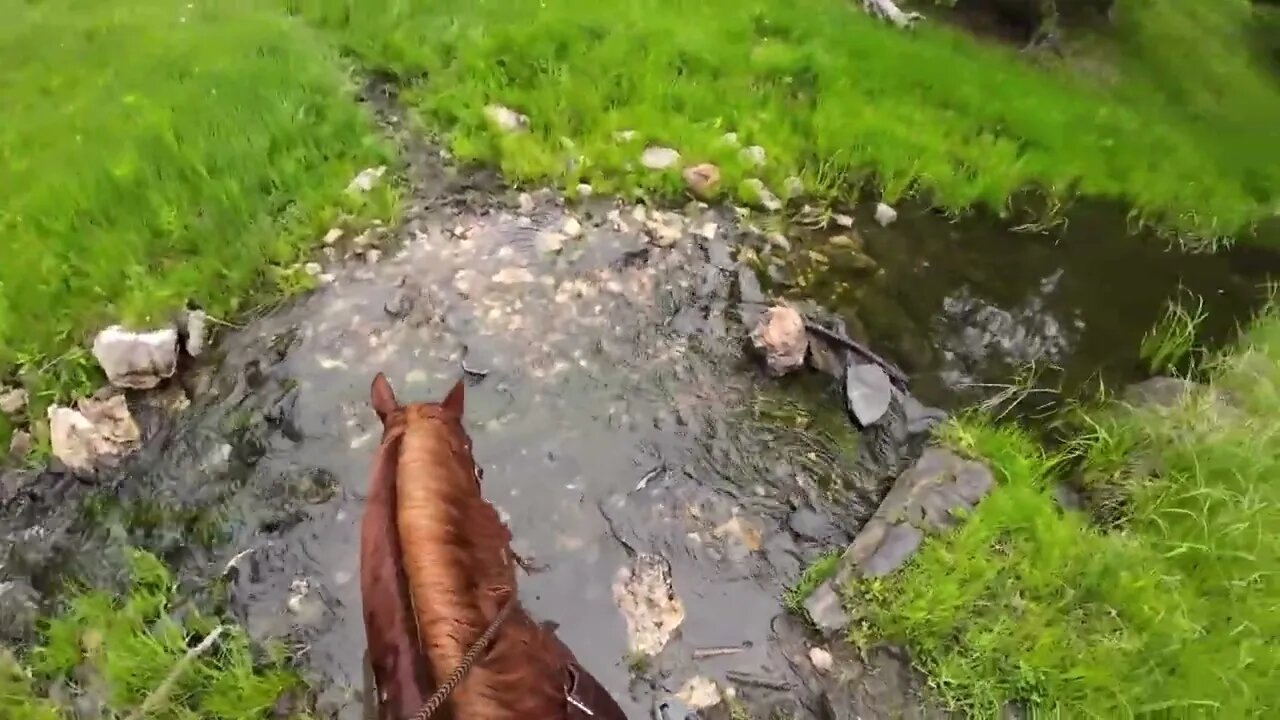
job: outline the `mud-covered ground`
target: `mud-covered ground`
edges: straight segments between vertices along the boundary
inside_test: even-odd
[[[1183,269],[1158,250],[1116,250],[1114,271],[1086,271],[1069,249],[1037,237],[1005,237],[1007,256],[981,256],[962,233],[926,212],[887,230],[836,230],[847,235],[865,231],[867,257],[845,269],[823,234],[786,249],[751,231],[732,212],[693,207],[675,214],[598,198],[571,205],[549,191],[520,196],[481,174],[448,170],[435,151],[386,115],[404,143],[412,195],[403,225],[384,239],[376,262],[339,246],[318,290],[223,337],[217,353],[163,390],[131,399],[150,439],[122,472],[88,482],[53,472],[5,475],[0,520],[0,633],[9,641],[29,637],[37,611],[68,576],[109,583],[119,576],[115,551],[127,542],[157,551],[177,567],[200,601],[221,602],[259,638],[287,637],[296,643],[323,711],[345,720],[363,716],[363,642],[357,576],[357,525],[378,424],[367,404],[371,376],[385,371],[402,399],[437,399],[468,367],[467,415],[488,497],[507,517],[520,551],[547,569],[522,578],[521,598],[536,616],[559,623],[561,636],[636,718],[697,674],[734,688],[754,717],[903,717],[924,713],[912,672],[892,651],[861,659],[840,647],[836,674],[815,673],[807,651],[825,643],[782,609],[779,595],[821,551],[847,543],[925,438],[907,434],[899,406],[881,429],[865,435],[855,458],[826,464],[836,484],[757,412],[762,399],[797,392],[800,405],[842,409],[839,383],[820,377],[782,383],[766,378],[744,351],[748,320],[761,306],[760,286],[799,297],[818,287],[861,337],[909,370],[927,401],[947,405],[992,391],[1018,363],[1034,360],[1080,370],[1114,356],[1113,375],[1133,373],[1138,339],[1180,281],[1216,302],[1215,324],[1245,315],[1260,295],[1249,279],[1257,264],[1198,258]],[[635,551],[665,556],[687,614],[680,631],[659,657],[640,666],[628,659],[624,624],[612,596],[613,577]],[[836,293],[832,274],[860,286],[857,292]],[[1106,250],[1080,239],[1095,264]],[[676,231],[655,243],[654,223]],[[737,648],[705,658],[701,650]],[[994,253],[995,240],[975,244]]]

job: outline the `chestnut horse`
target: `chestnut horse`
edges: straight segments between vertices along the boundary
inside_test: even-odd
[[[377,374],[371,387],[372,405],[383,425],[383,436],[373,464],[361,528],[360,567],[363,614],[379,719],[538,720],[580,719],[625,720],[624,713],[597,680],[578,665],[572,653],[548,627],[534,622],[518,604],[515,568],[522,563],[510,547],[512,535],[480,491],[481,473],[473,461],[471,440],[462,425],[464,390],[460,380],[441,403],[399,405],[385,376]]]

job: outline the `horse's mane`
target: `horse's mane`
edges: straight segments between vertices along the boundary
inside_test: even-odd
[[[435,682],[443,682],[458,666],[471,645],[484,631],[506,602],[516,602],[516,559],[510,548],[511,535],[493,507],[482,497],[468,438],[458,417],[437,404],[416,404],[403,407],[395,468],[396,485],[395,520],[404,573],[421,653]],[[564,674],[572,657],[559,641],[539,628],[518,605],[502,626],[488,652],[471,669],[437,716],[481,719],[559,717],[564,710]]]

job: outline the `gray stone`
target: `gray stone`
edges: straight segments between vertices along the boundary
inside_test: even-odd
[[[893,395],[893,385],[886,372],[876,364],[849,364],[846,373],[846,396],[849,409],[861,426],[866,427],[873,425],[887,412]]]
[[[832,522],[830,518],[808,508],[799,508],[791,513],[788,519],[788,526],[793,533],[804,539],[828,545],[833,545],[843,542],[846,538],[843,532]]]
[[[984,464],[965,459],[946,449],[929,447],[913,466],[899,476],[872,517],[864,526],[844,554],[844,562],[839,578],[846,580],[851,573],[869,577],[884,575],[898,568],[918,549],[926,532],[939,533],[952,528],[986,496],[995,485],[994,477]]]
[[[1141,407],[1170,408],[1179,404],[1185,396],[1197,388],[1197,384],[1191,381],[1175,377],[1157,376],[1128,386],[1123,393],[1122,398],[1128,404]]]
[[[846,628],[850,619],[843,607],[842,601],[832,582],[828,580],[818,587],[803,603],[805,609],[814,625],[821,631],[829,635],[843,632]]]
[[[915,435],[930,431],[936,426],[946,421],[948,415],[944,410],[923,405],[913,396],[908,393],[903,395],[902,400],[908,434]]]
[[[176,368],[178,352],[178,331],[172,327],[145,333],[131,332],[119,326],[112,326],[100,332],[93,341],[92,352],[112,384],[121,388],[144,389],[155,388],[162,380],[172,376]]]
[[[738,280],[739,298],[742,303],[755,304],[763,304],[766,299],[755,271],[750,267],[743,265],[738,268]]]
[[[884,576],[900,567],[916,552],[923,540],[923,532],[910,525],[903,523],[891,526],[885,534],[883,541],[872,556],[861,567],[863,575],[871,578]]]
[[[35,445],[32,437],[28,432],[21,430],[15,430],[11,436],[8,452],[8,456],[9,460],[16,463],[24,460],[30,453]]]
[[[26,390],[22,388],[0,388],[0,414],[15,416],[23,412],[26,408],[28,401],[28,394]]]

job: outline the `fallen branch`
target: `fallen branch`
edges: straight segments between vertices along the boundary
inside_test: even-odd
[[[848,337],[806,319],[804,325],[807,330],[815,333],[832,342],[839,344],[881,367],[899,387],[905,388],[908,382],[906,374],[894,365],[881,357],[862,344]]]
[[[225,625],[219,625],[212,631],[196,646],[189,649],[186,653],[174,666],[159,686],[148,695],[140,706],[125,719],[127,720],[141,720],[167,701],[169,695],[180,678],[199,657],[210,649],[224,632],[230,628]]]

